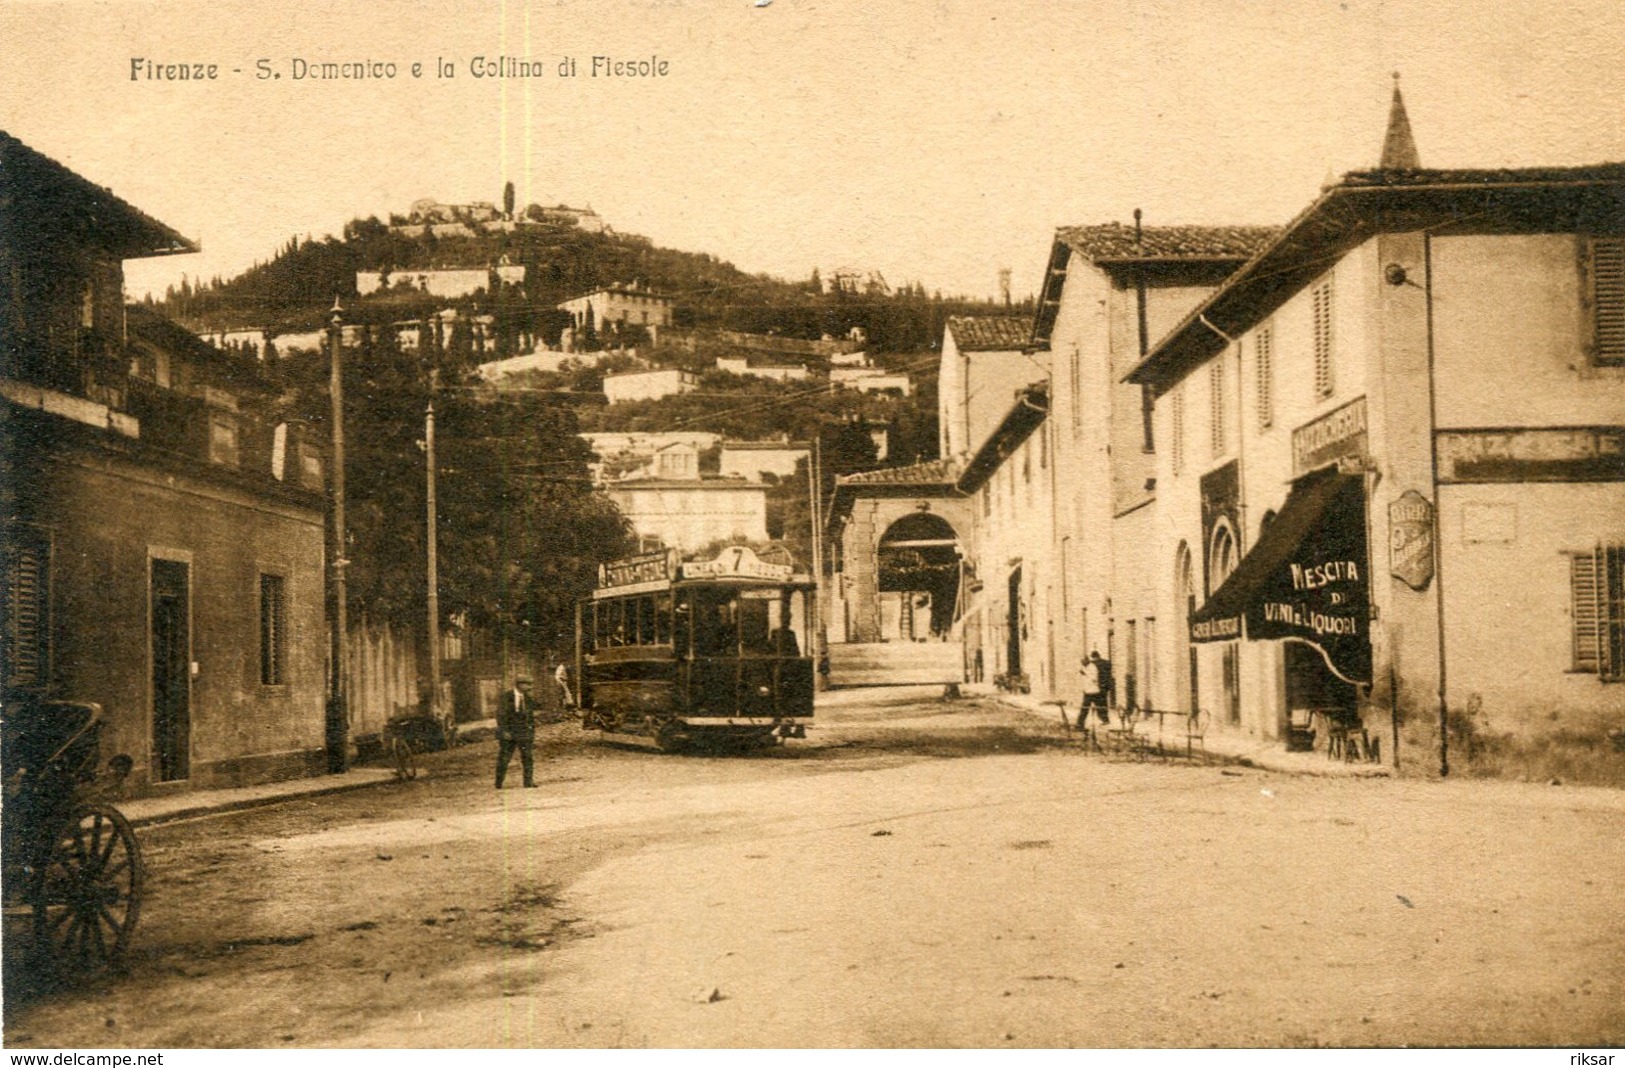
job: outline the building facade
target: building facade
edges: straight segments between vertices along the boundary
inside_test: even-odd
[[[675,368],[662,368],[604,376],[603,389],[609,404],[656,399],[667,396],[695,391],[699,385],[698,375]]]
[[[560,309],[570,314],[578,336],[590,330],[603,334],[611,331],[615,325],[636,326],[653,331],[672,325],[674,299],[636,284],[606,287],[559,304]]]
[[[1514,766],[1556,746],[1601,753],[1625,726],[1617,684],[1622,668],[1621,565],[1625,543],[1625,166],[1432,172],[1414,165],[1350,174],[1328,189],[1272,243],[1172,331],[1128,377],[1156,396],[1158,510],[1153,554],[1164,572],[1160,658],[1177,669],[1158,683],[1155,700],[1211,708],[1216,725],[1256,737],[1284,739],[1310,716],[1357,723],[1404,759]]]
[[[277,391],[257,361],[224,353],[146,309],[123,303],[122,260],[196,251],[196,245],[102,189],[4,134],[0,139],[0,466],[0,552],[0,666],[7,703],[36,698],[97,702],[104,709],[106,753],[128,753],[135,762],[129,786],[139,793],[248,782],[317,772],[326,766],[326,626],[324,568],[324,451],[306,428],[278,416]]]
[[[1024,350],[1031,347],[1032,319],[1014,316],[950,317],[943,336],[938,375],[939,456],[964,462],[981,446],[1008,411],[1017,394],[1038,379],[1047,378],[1047,369]]]

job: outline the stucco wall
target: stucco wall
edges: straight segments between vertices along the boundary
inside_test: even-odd
[[[1602,683],[1597,675],[1572,672],[1572,626],[1569,551],[1590,551],[1599,541],[1617,545],[1625,525],[1625,484],[1456,485],[1441,487],[1440,533],[1449,700],[1454,709],[1481,708],[1480,729],[1523,736],[1558,729],[1596,733],[1625,728],[1625,683]]]
[[[1574,234],[1437,237],[1431,241],[1435,360],[1439,428],[1625,423],[1625,369],[1587,369],[1583,349],[1578,237]]]
[[[297,774],[320,766],[323,748],[326,638],[323,575],[323,519],[320,511],[275,504],[185,478],[158,475],[115,463],[55,464],[52,599],[54,669],[62,697],[103,703],[111,725],[106,752],[128,752],[135,760],[134,784],[138,789],[150,778],[153,758],[149,615],[150,559],[182,560],[190,564],[191,660],[199,666],[191,688],[191,785],[202,786]],[[260,574],[279,573],[286,581],[287,633],[286,686],[260,685]]]

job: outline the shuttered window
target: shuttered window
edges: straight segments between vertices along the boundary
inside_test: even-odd
[[[1315,287],[1312,294],[1312,316],[1314,356],[1314,386],[1317,399],[1330,396],[1335,388],[1333,364],[1332,284],[1329,280]]]
[[[260,574],[260,635],[261,639],[260,680],[262,685],[282,685],[286,683],[286,647],[287,615],[285,579],[280,575]]]
[[[1273,421],[1273,329],[1271,325],[1265,325],[1258,330],[1255,339],[1255,399],[1258,426],[1261,430],[1270,427]]]
[[[1593,363],[1603,366],[1625,366],[1625,239],[1594,239],[1590,243],[1590,292],[1592,328]]]
[[[1180,384],[1171,395],[1171,462],[1173,474],[1178,475],[1183,471],[1185,458],[1185,422],[1184,385]]]
[[[1570,556],[1571,570],[1572,664],[1574,671],[1597,674],[1606,681],[1618,681],[1625,673],[1625,546],[1599,546],[1591,550],[1575,553]]]
[[[1227,402],[1223,359],[1221,355],[1210,366],[1209,378],[1210,392],[1210,449],[1212,458],[1217,459],[1225,455],[1227,443],[1227,424],[1226,420]]]
[[[9,529],[0,533],[0,610],[0,676],[8,690],[31,690],[43,688],[47,684],[49,661],[49,546],[45,538],[35,532]]]

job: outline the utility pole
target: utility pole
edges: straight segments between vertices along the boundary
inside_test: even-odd
[[[434,398],[438,383],[438,368],[431,368],[429,375],[429,394],[425,419],[426,485],[427,604],[427,653],[429,688],[429,714],[440,721],[440,644],[438,587],[435,417]]]
[[[330,395],[332,414],[332,434],[331,481],[333,504],[332,582],[335,605],[331,655],[332,668],[326,724],[327,762],[331,774],[346,771],[348,760],[349,728],[347,670],[347,614],[345,492],[345,460],[343,431],[342,308],[336,297],[329,319],[328,335],[330,354]]]
[[[825,594],[822,555],[821,426],[815,433],[809,467],[809,486],[813,577],[815,585],[812,600],[812,617],[809,621],[809,629],[814,658],[816,690],[827,687],[827,677],[817,670],[826,654],[825,644],[823,599]]]

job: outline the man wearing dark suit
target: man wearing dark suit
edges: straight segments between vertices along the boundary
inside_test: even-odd
[[[500,697],[497,719],[499,749],[495,777],[495,788],[502,789],[505,773],[516,748],[521,758],[524,788],[534,787],[533,750],[535,731],[535,708],[530,695],[531,681],[528,677],[515,678],[514,687]]]

